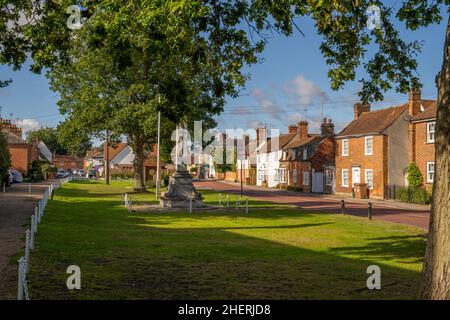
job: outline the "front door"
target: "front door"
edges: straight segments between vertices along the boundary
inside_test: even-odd
[[[357,183],[360,183],[360,174],[361,170],[360,167],[353,167],[352,170],[352,183],[353,185]]]

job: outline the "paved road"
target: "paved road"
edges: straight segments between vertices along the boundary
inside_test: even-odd
[[[295,205],[310,211],[317,211],[335,213],[340,213],[340,199],[334,196],[328,196],[311,194],[288,192],[290,191],[263,189],[258,187],[248,186],[244,186],[245,195],[251,197],[261,200],[284,204]],[[389,203],[382,203],[382,201],[373,201],[373,219],[377,219],[382,220],[409,225],[428,230],[429,216],[429,207],[413,205]],[[196,181],[195,186],[199,188],[208,188],[234,194],[241,192],[239,184],[220,181]],[[367,202],[359,201],[346,200],[346,213],[358,216],[367,216]]]
[[[9,264],[10,258],[18,253],[24,247],[25,229],[25,224],[29,222],[32,214],[34,214],[34,209],[38,202],[42,197],[44,190],[50,183],[43,183],[39,184],[32,184],[31,194],[29,193],[28,184],[18,184],[6,189],[6,194],[0,189],[0,300],[5,299],[14,299],[17,297],[11,295],[11,287],[16,285],[17,270],[16,265]]]

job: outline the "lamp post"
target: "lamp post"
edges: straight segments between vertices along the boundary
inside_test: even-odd
[[[158,119],[157,138],[157,167],[156,190],[156,198],[159,198],[160,192],[160,127],[161,117],[161,113],[162,112],[158,111]],[[159,105],[161,102],[161,97],[159,94]]]

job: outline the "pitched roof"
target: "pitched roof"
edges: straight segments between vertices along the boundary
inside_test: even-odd
[[[342,137],[355,135],[378,134],[382,133],[386,129],[391,126],[396,119],[406,110],[408,109],[409,104],[404,104],[399,106],[368,112],[364,112],[358,119],[354,120],[340,133],[336,136],[337,138]]]
[[[293,138],[283,147],[283,149],[287,149],[296,148],[301,146],[307,144],[316,138],[320,136],[321,135],[315,134],[308,134],[308,136],[303,138],[300,138],[300,132],[297,132]]]
[[[261,151],[270,152],[280,150],[284,148],[296,135],[298,133],[294,133],[290,134],[282,134],[278,136],[271,138],[268,139],[266,143],[262,144],[258,149],[258,151],[261,150]],[[275,150],[275,146],[273,146],[272,141],[274,139],[278,139],[278,145],[276,149]]]
[[[418,114],[411,119],[411,121],[418,121],[430,119],[436,119],[437,113],[437,102],[434,100],[422,100],[422,105],[425,109],[424,111]]]
[[[4,130],[2,130],[6,136],[8,145],[9,144],[28,144],[27,142],[20,137],[9,131],[5,129],[3,129]]]
[[[112,160],[122,151],[127,147],[128,147],[128,144],[126,143],[119,143],[118,145],[114,146],[110,146],[108,147],[109,159]]]

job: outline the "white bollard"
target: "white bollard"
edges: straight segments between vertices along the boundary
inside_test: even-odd
[[[23,300],[23,293],[24,289],[23,284],[24,283],[23,278],[23,261],[24,257],[23,257],[18,260],[18,299],[19,300]]]
[[[191,214],[192,212],[192,199],[189,199],[190,205],[189,210]]]
[[[34,232],[37,233],[37,229],[38,219],[39,211],[38,207],[35,207],[34,222]]]
[[[31,227],[30,244],[30,249],[33,250],[34,250],[35,234],[35,215],[32,215],[31,218]]]
[[[30,231],[28,228],[25,233],[26,233],[25,248],[25,256],[26,264],[26,268],[25,270],[27,274],[29,270],[30,250]]]
[[[41,201],[39,201],[38,204],[38,212],[37,219],[37,223],[40,224],[41,220]]]
[[[219,208],[221,208],[222,204],[221,205],[222,199],[222,195],[223,194],[219,193]]]
[[[228,209],[229,205],[229,196],[227,193],[226,200],[226,206]]]
[[[248,214],[248,199],[246,199],[246,214]]]

